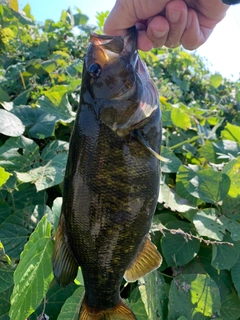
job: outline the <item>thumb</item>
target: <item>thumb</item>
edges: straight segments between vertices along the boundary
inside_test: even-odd
[[[117,0],[105,23],[104,28],[104,32],[109,35],[124,35],[127,33],[127,29],[135,25],[138,21],[146,20],[159,14],[165,9],[167,3],[168,3],[172,0],[154,0],[150,1],[146,0]]]

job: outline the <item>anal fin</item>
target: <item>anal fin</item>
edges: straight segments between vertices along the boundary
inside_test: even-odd
[[[156,246],[150,241],[149,236],[146,236],[145,238],[138,254],[132,262],[131,264],[126,271],[124,275],[125,280],[128,282],[134,282],[138,279],[144,276],[152,271],[156,269],[161,265],[162,261],[162,257],[158,251],[157,250]]]
[[[63,213],[60,218],[59,224],[57,230],[55,238],[55,242],[52,259],[52,263],[53,267],[54,275],[59,285],[63,286],[67,286],[71,282],[73,282],[77,275],[78,269],[78,265],[74,257],[70,248],[69,247],[65,233],[65,221]]]
[[[79,320],[138,320],[130,309],[123,301],[124,300],[120,300],[119,304],[116,306],[110,309],[102,310],[95,310],[88,307],[84,300],[81,307],[79,316]]]

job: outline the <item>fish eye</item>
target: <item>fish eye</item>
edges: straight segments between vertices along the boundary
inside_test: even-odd
[[[93,63],[89,66],[88,71],[91,77],[95,79],[99,77],[101,73],[102,70],[99,64],[95,63]]]

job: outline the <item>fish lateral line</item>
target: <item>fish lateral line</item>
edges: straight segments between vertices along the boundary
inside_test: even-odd
[[[139,142],[152,154],[159,160],[163,162],[167,163],[171,162],[171,160],[164,157],[159,154],[152,149],[148,143],[143,137],[139,131],[135,129],[134,134]]]

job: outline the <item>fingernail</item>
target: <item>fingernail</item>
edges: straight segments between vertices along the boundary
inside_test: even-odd
[[[169,13],[169,18],[170,22],[175,23],[179,21],[181,14],[181,12],[179,11],[171,10]]]
[[[152,31],[155,38],[163,38],[166,34],[166,32],[164,31],[158,31],[154,30]]]

